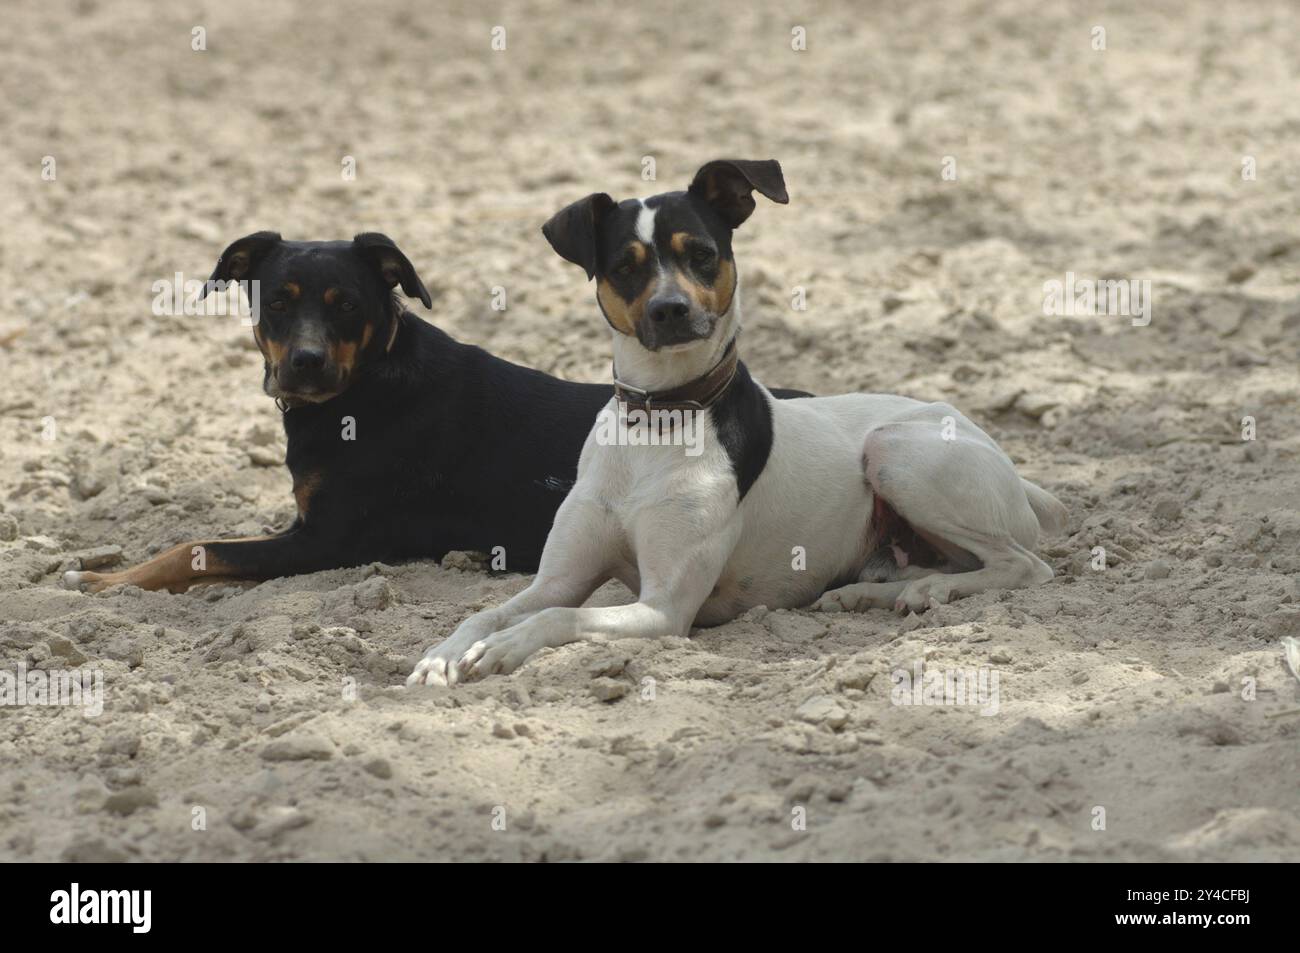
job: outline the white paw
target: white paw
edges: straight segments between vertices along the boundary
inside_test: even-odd
[[[848,612],[865,611],[871,608],[889,608],[893,606],[893,593],[897,591],[896,585],[876,583],[854,583],[827,592],[810,608],[815,611],[830,612]]]
[[[895,608],[899,613],[915,612],[919,613],[948,603],[951,599],[951,583],[942,576],[937,575],[924,577],[909,584],[900,594],[895,604]]]
[[[462,671],[458,663],[465,650],[465,641],[453,635],[442,642],[428,648],[405,683],[409,686],[422,685],[445,687],[454,685],[462,679]]]
[[[90,593],[95,593],[107,588],[108,584],[105,577],[99,573],[87,571],[66,571],[62,578],[62,583],[65,588]]]
[[[548,643],[536,626],[528,627],[528,623],[522,623],[512,628],[492,635],[474,644],[459,661],[468,677],[481,677],[508,674],[516,670],[531,656]]]
[[[840,590],[834,590],[825,593],[809,607],[810,611],[817,611],[831,613],[837,613],[847,611]]]

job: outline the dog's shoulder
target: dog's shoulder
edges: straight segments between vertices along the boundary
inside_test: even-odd
[[[740,500],[744,498],[765,467],[773,447],[773,432],[772,399],[770,393],[753,379],[742,361],[738,365],[735,380],[720,399],[710,407],[709,412],[716,437],[724,449],[737,482]]]

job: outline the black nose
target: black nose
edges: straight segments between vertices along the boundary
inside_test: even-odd
[[[318,371],[324,368],[326,359],[323,351],[307,348],[297,348],[292,351],[290,357],[290,365],[296,371]]]
[[[687,298],[681,295],[670,295],[654,298],[646,305],[651,320],[657,323],[662,323],[673,319],[682,320],[688,317],[690,312],[690,304]]]

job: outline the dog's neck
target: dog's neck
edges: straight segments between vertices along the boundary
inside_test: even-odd
[[[688,347],[670,351],[649,351],[635,337],[612,331],[615,377],[622,383],[647,392],[669,391],[703,377],[718,365],[741,326],[740,288],[736,288],[728,311],[719,319],[711,337],[693,343]]]

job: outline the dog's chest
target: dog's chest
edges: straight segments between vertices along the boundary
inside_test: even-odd
[[[706,414],[700,414],[691,428],[680,427],[660,432],[657,446],[643,443],[613,443],[594,432],[589,441],[579,472],[579,490],[599,500],[602,506],[614,515],[630,535],[648,519],[681,521],[688,527],[703,528],[735,508],[738,486],[726,451]],[[646,433],[626,435],[628,441],[646,440]]]

